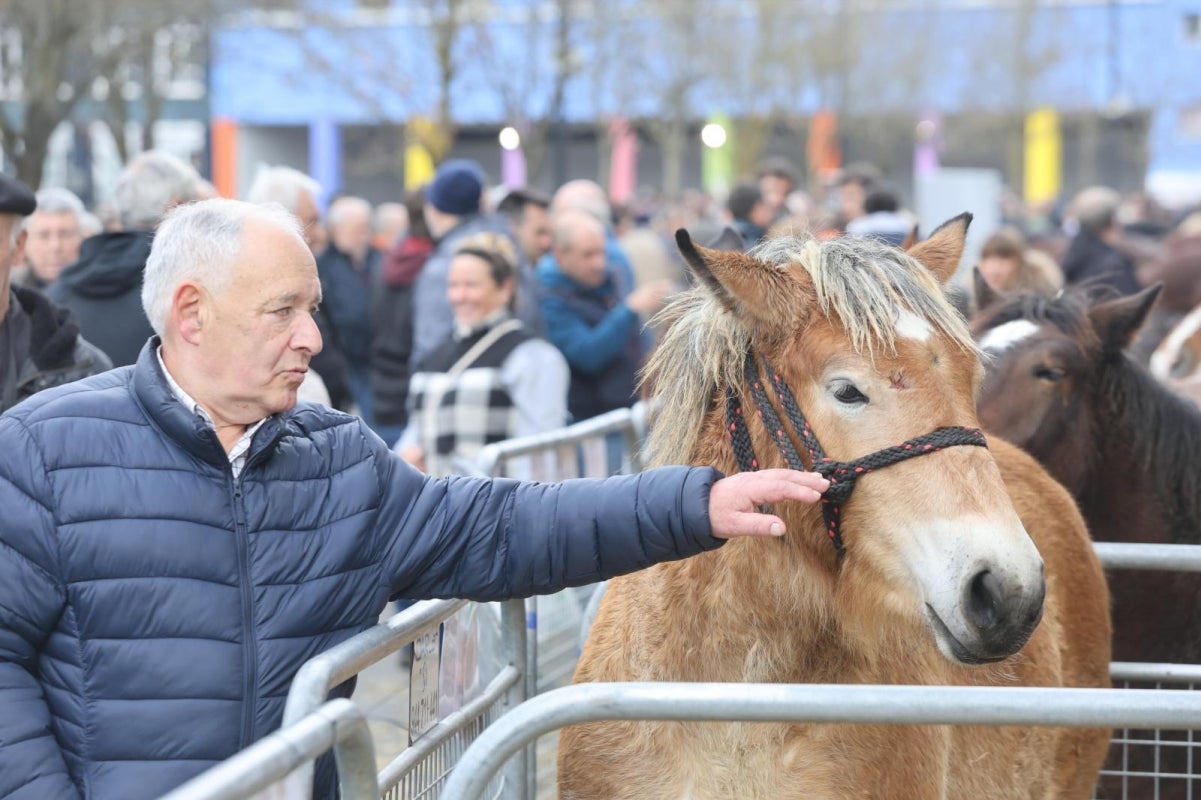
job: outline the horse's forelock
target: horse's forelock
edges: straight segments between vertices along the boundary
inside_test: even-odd
[[[797,264],[806,270],[811,278],[819,306],[827,318],[837,317],[857,352],[871,354],[877,346],[894,353],[897,334],[898,312],[907,311],[925,320],[965,350],[976,352],[976,346],[962,316],[948,301],[940,284],[920,263],[894,247],[870,238],[844,237],[823,243],[794,237],[780,237],[768,240],[751,251],[752,257],[781,266]]]

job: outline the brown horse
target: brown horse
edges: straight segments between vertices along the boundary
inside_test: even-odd
[[[1201,412],[1156,380],[1124,350],[1136,334],[1159,292],[1156,286],[1132,297],[1096,303],[1085,293],[1069,293],[1051,300],[1029,296],[987,296],[971,325],[985,351],[992,354],[979,406],[980,418],[987,428],[1025,448],[1076,497],[1093,537],[1101,541],[1161,543],[1196,543],[1201,526]],[[1114,658],[1121,661],[1197,663],[1201,660],[1201,575],[1115,571],[1108,576],[1113,605]],[[1165,800],[1190,796],[1186,780],[1131,778],[1124,787],[1118,778],[1107,778],[1101,796]],[[1189,774],[1184,747],[1166,747],[1156,760],[1150,746],[1135,745],[1126,756],[1125,768],[1134,772]],[[1112,767],[1120,769],[1122,756],[1115,752]]]
[[[831,459],[869,457],[866,461],[820,463],[854,494],[829,492],[824,509],[792,504],[776,508],[789,530],[780,540],[740,540],[693,559],[661,565],[611,582],[581,657],[576,681],[686,681],[1081,686],[1108,686],[1109,636],[1106,585],[1072,499],[1033,460],[1000,440],[966,440],[976,422],[975,395],[984,370],[964,322],[945,300],[938,279],[951,275],[961,255],[969,216],[948,223],[909,254],[868,240],[807,241],[774,238],[747,255],[697,248],[683,231],[676,238],[700,284],[669,307],[670,325],[647,372],[661,408],[650,442],[654,462],[707,464],[732,473],[740,461],[765,468],[794,462],[798,447],[821,461],[817,440]],[[560,798],[943,798],[1088,798],[1108,743],[1107,730],[985,727],[610,722],[566,728],[559,743]],[[950,431],[947,447],[926,446],[938,431]],[[928,454],[894,463],[915,449]]]
[[[1038,459],[1076,498],[1094,539],[1101,541],[1163,543],[1196,543],[1201,522],[1201,412],[1157,381],[1123,352],[1138,330],[1159,293],[1158,286],[1133,296],[1092,304],[1087,295],[1072,292],[1051,300],[1027,295],[987,298],[971,325],[982,347],[991,356],[979,406],[980,418],[986,429],[1010,440]],[[1201,615],[1192,612],[1201,604],[1201,580],[1191,574],[1155,574],[1124,571],[1111,574],[1109,583],[1114,605],[1114,656],[1117,661],[1201,663]]]

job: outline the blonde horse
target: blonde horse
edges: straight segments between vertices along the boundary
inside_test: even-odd
[[[794,463],[803,451],[837,482],[823,507],[777,507],[789,530],[781,539],[732,541],[716,551],[614,580],[608,588],[577,670],[575,681],[693,681],[1108,687],[1110,629],[1106,585],[1072,498],[1035,463],[1011,445],[976,432],[975,399],[984,370],[963,319],[945,302],[940,285],[959,264],[969,215],[944,225],[909,254],[867,240],[770,240],[748,255],[697,248],[682,230],[676,239],[700,284],[668,309],[670,325],[647,374],[663,411],[654,425],[650,450],[657,463],[711,464],[727,472]],[[903,798],[910,800],[1088,798],[1108,746],[1106,729],[614,722],[567,727],[558,744],[561,800],[641,798]]]

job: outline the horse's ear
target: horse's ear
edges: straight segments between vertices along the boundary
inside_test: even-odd
[[[700,247],[693,242],[690,235],[686,229],[680,227],[675,234],[678,249],[693,273],[702,284],[729,308],[733,309],[733,298],[728,295],[724,286],[717,278],[710,267],[706,257],[707,249]]]
[[[766,322],[776,328],[784,316],[797,307],[793,304],[798,288],[798,283],[780,268],[749,256],[742,252],[734,252],[706,248],[695,244],[686,230],[681,228],[676,233],[677,246],[688,265],[701,283],[719,299],[725,307],[738,316]]]
[[[1158,283],[1133,295],[1098,304],[1089,310],[1089,319],[1100,340],[1104,351],[1110,353],[1121,352],[1133,341],[1162,290],[1164,284]]]
[[[934,230],[925,241],[906,249],[909,254],[929,269],[941,283],[947,283],[955,274],[963,255],[967,231],[973,217],[972,213],[966,212],[944,223]]]
[[[907,252],[915,246],[918,240],[919,230],[919,226],[915,224],[900,245],[900,249]]]
[[[977,311],[982,311],[996,303],[1000,299],[1000,295],[990,286],[984,278],[978,267],[973,267],[973,295],[975,300]]]

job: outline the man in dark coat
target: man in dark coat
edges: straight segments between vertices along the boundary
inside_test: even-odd
[[[372,299],[379,276],[381,254],[371,245],[371,205],[361,198],[343,195],[331,204],[327,221],[329,245],[317,259],[317,267],[322,286],[324,312],[349,367],[352,393],[360,414],[369,426],[375,427],[370,388],[370,371],[372,336]]]
[[[817,501],[829,484],[814,474],[771,469],[724,478],[710,468],[668,467],[613,479],[544,484],[426,476],[401,461],[358,418],[295,399],[311,359],[323,346],[311,314],[322,298],[316,266],[295,219],[279,208],[215,199],[180,207],[161,224],[147,266],[142,300],[156,332],[135,364],[43,393],[0,417],[0,729],[0,797],[18,800],[73,798],[134,800],[159,796],[268,734],[280,725],[287,688],[303,661],[373,626],[390,597],[493,600],[556,591],[720,547],[728,536],[783,534],[781,518],[755,510],[765,503]],[[316,798],[336,797],[332,770],[317,768]]]
[[[0,173],[0,413],[42,390],[74,381],[109,369],[111,364],[103,352],[82,338],[68,311],[55,306],[38,291],[10,284],[14,265],[22,263],[27,233],[22,227],[22,219],[34,212],[36,205],[33,193],[21,183]]]
[[[85,336],[104,351],[116,366],[133,364],[152,330],[141,308],[140,295],[143,271],[157,224],[171,207],[197,199],[201,178],[188,164],[164,152],[149,150],[133,159],[121,174],[113,196],[122,230],[102,233],[83,242],[78,261],[64,269],[47,294],[54,302],[71,310]]]
[[[1134,261],[1117,246],[1121,238],[1121,229],[1117,219],[1117,212],[1121,202],[1120,193],[1105,187],[1090,187],[1080,192],[1072,201],[1072,212],[1078,226],[1078,232],[1070,243],[1062,264],[1065,281],[1068,285],[1085,283],[1108,286],[1123,295],[1135,294],[1142,289],[1137,279]]]

